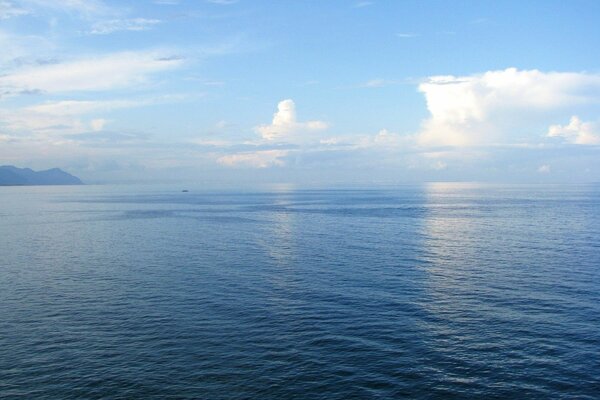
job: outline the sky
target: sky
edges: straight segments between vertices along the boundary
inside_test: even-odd
[[[510,1],[210,0],[0,0],[0,164],[41,169],[60,167],[91,183],[164,182],[194,181],[198,183],[387,184],[444,181],[517,182],[600,182],[600,3],[596,1]]]

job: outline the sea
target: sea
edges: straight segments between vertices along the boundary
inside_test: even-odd
[[[600,399],[600,185],[500,185],[469,183],[430,183],[418,185],[303,189],[288,185],[242,189],[171,185],[119,185],[0,187],[0,399]]]

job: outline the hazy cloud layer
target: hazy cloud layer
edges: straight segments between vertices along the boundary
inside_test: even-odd
[[[242,166],[254,168],[265,168],[273,166],[283,166],[285,162],[281,159],[286,156],[289,152],[288,150],[260,150],[262,151],[244,152],[221,156],[217,160],[217,162],[223,165],[231,167],[236,166]]]

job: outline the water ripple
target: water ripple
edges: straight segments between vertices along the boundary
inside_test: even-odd
[[[519,186],[429,185],[385,190],[317,190],[262,193],[168,192],[158,188],[151,192],[128,193],[110,187],[66,189],[28,196],[24,188],[4,188],[0,229],[0,398],[215,399],[482,398],[519,398],[596,399],[600,390],[600,211],[597,186]]]

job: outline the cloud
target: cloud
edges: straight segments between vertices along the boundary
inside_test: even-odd
[[[391,132],[386,129],[382,129],[373,137],[372,142],[375,146],[393,147],[401,145],[407,145],[407,139],[410,140],[410,138]]]
[[[89,132],[78,133],[78,134],[65,135],[64,138],[75,142],[84,142],[90,144],[94,144],[113,145],[129,143],[147,143],[149,135],[141,133],[121,132],[114,132],[100,129]]]
[[[55,50],[56,45],[47,37],[32,35],[16,35],[0,30],[0,68],[2,71],[0,78],[5,75],[9,68],[17,66],[22,66],[26,60],[33,60],[39,63],[39,59],[48,59]],[[5,91],[0,86],[0,95]]]
[[[373,5],[373,2],[371,1],[360,1],[356,3],[351,7],[356,8],[362,8],[367,7]]]
[[[2,123],[2,127],[7,130],[19,135],[19,137],[28,138],[41,136],[45,137],[49,135],[67,133],[77,133],[92,129],[89,124],[79,118],[41,114],[37,114],[20,111],[21,112],[1,113],[0,116]]]
[[[409,79],[401,80],[384,79],[380,78],[376,78],[367,81],[357,86],[363,88],[379,88],[391,86],[395,85],[408,84],[414,84]]]
[[[7,19],[20,16],[29,14],[30,12],[27,10],[16,6],[12,3],[8,1],[0,1],[0,20]]]
[[[89,131],[98,131],[103,130],[108,121],[103,118],[94,117],[88,120],[84,116],[96,113],[108,112],[117,109],[140,107],[169,101],[178,96],[167,96],[166,97],[132,100],[77,101],[71,100],[48,102],[12,110],[0,110],[0,120],[5,129],[15,133],[51,135],[58,134],[71,134]]]
[[[220,164],[231,167],[238,166],[245,166],[255,168],[265,168],[273,166],[282,166],[286,163],[281,159],[289,154],[289,150],[261,150],[263,151],[245,152],[227,155],[218,158],[217,161]]]
[[[285,166],[284,158],[292,152],[298,152],[298,142],[307,143],[306,134],[325,129],[328,125],[321,121],[298,122],[296,117],[295,104],[291,99],[279,101],[277,111],[273,117],[272,123],[258,126],[253,129],[262,136],[263,142],[247,141],[243,143],[220,139],[198,139],[191,141],[195,144],[202,146],[210,146],[233,153],[220,156],[216,160],[219,164],[230,167],[268,168],[275,166]],[[220,121],[215,128],[222,130],[227,127],[226,121]],[[313,146],[319,146],[319,142],[315,140],[310,146],[304,148],[310,150]]]
[[[396,37],[405,39],[410,38],[414,38],[419,36],[419,34],[407,32],[403,32],[405,33],[396,33]]]
[[[141,100],[116,100],[94,101],[88,101],[70,100],[49,102],[27,107],[22,110],[29,112],[42,114],[62,116],[86,114],[101,111],[108,111],[116,109],[136,107],[154,104],[158,101],[155,99],[145,99]]]
[[[390,131],[386,129],[381,129],[378,133],[374,134],[366,135],[334,137],[327,138],[320,140],[319,144],[331,147],[335,147],[349,150],[350,149],[367,149],[390,150],[396,151],[400,149],[407,150],[411,150],[414,146],[414,138],[409,135],[401,135]]]
[[[192,139],[188,142],[199,146],[220,147],[219,148],[231,146],[235,144],[229,140],[217,139],[195,138],[197,139]]]
[[[591,145],[600,144],[600,130],[597,124],[581,121],[579,117],[573,115],[567,125],[551,125],[546,136],[551,137],[559,137],[564,139],[570,143],[585,145]]]
[[[483,74],[459,77],[451,76],[433,76],[419,86],[419,91],[424,93],[428,109],[431,115],[423,124],[421,132],[417,136],[418,144],[426,146],[465,146],[490,144],[506,142],[516,132],[523,128],[525,123],[540,115],[556,110],[597,102],[600,98],[600,74],[544,72],[536,70],[520,70],[510,68],[505,70],[490,71]]]
[[[234,4],[238,2],[238,0],[205,0],[209,3],[220,5],[229,5]]]
[[[147,83],[150,75],[179,67],[184,62],[178,58],[152,51],[144,52],[121,52],[46,65],[29,66],[0,77],[0,90],[7,91],[40,91],[50,93],[56,93],[76,91],[100,91],[120,88]]]
[[[490,22],[488,18],[482,17],[481,18],[477,18],[473,20],[470,21],[470,24],[474,25],[478,25],[485,24]]]
[[[94,119],[90,121],[90,125],[93,131],[102,131],[108,121],[106,119],[98,118],[99,119]]]
[[[255,131],[261,135],[263,139],[270,141],[282,140],[291,142],[305,139],[304,134],[323,130],[328,127],[327,123],[318,120],[303,122],[297,122],[295,104],[293,100],[287,99],[279,102],[277,111],[273,117],[272,123],[267,125],[262,125],[255,127]]]
[[[551,172],[551,166],[547,164],[543,164],[538,167],[537,172],[543,174],[547,174]]]
[[[115,11],[101,1],[97,0],[59,0],[61,1],[53,0],[22,0],[22,3],[32,8],[43,8],[66,13],[76,13],[84,17],[88,17],[100,15],[105,15],[113,13]]]
[[[393,80],[377,79],[372,79],[360,85],[361,87],[368,88],[379,88],[395,84],[398,82]]]
[[[116,19],[101,21],[94,23],[89,33],[92,34],[101,35],[108,34],[119,31],[142,31],[150,29],[161,22],[161,21],[157,19],[135,18],[130,19]]]
[[[214,80],[207,80],[201,79],[194,77],[189,77],[184,79],[194,81],[199,81],[199,83],[205,86],[212,87],[217,87],[224,86],[226,82]]]
[[[7,143],[15,140],[17,139],[9,135],[4,134],[0,134],[0,143]]]

